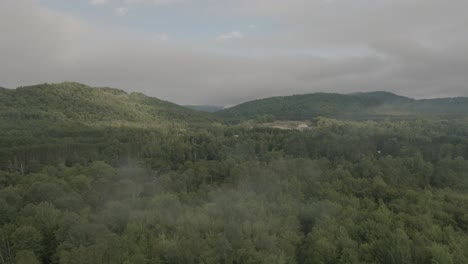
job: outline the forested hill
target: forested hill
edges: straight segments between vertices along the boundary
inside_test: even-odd
[[[319,116],[333,117],[336,118],[361,120],[370,119],[378,119],[388,117],[404,117],[417,115],[430,116],[428,115],[450,116],[464,114],[468,113],[468,98],[449,98],[418,100],[393,94],[388,92],[370,92],[368,93],[338,94],[328,93],[318,93],[261,99],[248,102],[217,112],[217,115],[225,118],[244,119],[249,119],[263,117],[270,117],[271,119],[294,120],[304,120]]]
[[[222,106],[208,105],[185,105],[187,108],[195,110],[200,111],[211,113],[213,113],[222,110],[223,108]]]
[[[0,264],[105,264],[194,263],[217,264],[271,263],[310,264],[314,263],[385,264],[468,263],[468,119],[417,119],[360,121],[322,117],[314,119],[309,130],[283,129],[245,122],[238,124],[226,119],[224,125],[214,123],[214,115],[193,110],[139,94],[107,88],[92,88],[74,83],[21,87],[15,90],[0,89]],[[283,118],[307,118],[311,115],[338,114],[351,111],[364,120],[368,111],[398,105],[409,111],[436,112],[448,107],[457,111],[467,106],[463,99],[415,100],[381,92],[348,95],[318,94],[267,99],[245,104],[254,118],[259,104],[263,113],[272,113]]]
[[[202,122],[212,119],[209,115],[180,106],[173,103],[146,96],[140,93],[127,93],[121,90],[110,88],[94,88],[78,83],[62,83],[58,84],[44,84],[18,88],[13,90],[5,89],[0,89],[0,119],[4,125],[8,123],[15,124],[36,124],[41,121],[45,124],[77,122],[89,125],[103,124],[115,125],[162,126],[174,123]]]
[[[378,119],[391,117],[402,118],[415,115],[447,117],[465,115],[468,111],[468,98],[448,98],[417,100],[397,95],[387,92],[376,92],[345,94],[319,93],[261,99],[248,102],[216,112],[216,108],[211,106],[182,106],[138,93],[127,93],[119,89],[107,88],[94,88],[79,83],[68,82],[56,84],[43,84],[12,89],[0,88],[0,121],[4,123],[2,127],[11,126],[15,127],[60,124],[77,123],[89,125],[121,125],[165,127],[173,125],[208,123],[220,118],[240,120],[244,119],[267,118],[274,120],[308,120],[319,116],[343,119],[361,120]],[[212,114],[202,112],[215,112]]]

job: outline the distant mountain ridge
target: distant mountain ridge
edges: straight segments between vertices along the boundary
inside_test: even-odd
[[[270,119],[285,120],[305,120],[320,116],[349,119],[375,119],[400,117],[422,115],[452,116],[468,114],[468,98],[460,97],[454,98],[424,99],[418,100],[394,94],[389,92],[378,91],[376,92],[364,92],[348,94],[326,93],[317,93],[287,96],[274,97],[250,101],[239,105],[216,112],[216,115],[224,118],[237,119],[250,119],[260,117],[269,117]]]
[[[147,96],[141,93],[128,93],[123,90],[105,87],[95,88],[72,82],[54,84],[43,84],[10,89],[0,88],[0,120],[5,126],[9,125],[13,126],[25,124],[33,127],[38,121],[43,125],[54,123],[78,123],[90,125],[100,124],[115,125],[163,126],[202,123],[210,123],[222,120],[231,121],[252,119],[279,120],[309,120],[319,116],[355,120],[376,120],[386,118],[404,118],[416,116],[437,117],[451,117],[468,116],[468,98],[462,97],[430,99],[422,99],[418,100],[383,91],[354,93],[350,94],[324,93],[315,93],[298,95],[274,97],[254,100],[225,109],[215,106],[181,106],[170,102]]]

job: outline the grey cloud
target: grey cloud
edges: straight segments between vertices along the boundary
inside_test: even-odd
[[[215,51],[216,43],[207,44],[208,48],[198,48],[172,40],[161,42],[161,35],[114,28],[92,24],[79,18],[42,8],[36,0],[8,0],[0,2],[0,59],[0,86],[13,87],[44,82],[76,81],[95,86],[108,86],[139,92],[184,104],[233,104],[260,97],[313,92],[344,92],[386,90],[409,96],[424,97],[468,95],[466,72],[468,68],[468,37],[464,32],[468,19],[464,17],[468,8],[468,2],[455,0],[449,3],[433,0],[351,1],[257,0],[229,2],[231,6],[216,5],[217,12],[243,13],[264,17],[273,17],[282,23],[282,30],[267,37],[247,36],[243,39],[230,43],[222,43],[227,49],[247,51],[245,55]],[[307,50],[321,49],[328,47],[338,50],[351,50],[347,56],[322,56],[307,54]],[[362,48],[363,52],[353,52],[354,47]]]

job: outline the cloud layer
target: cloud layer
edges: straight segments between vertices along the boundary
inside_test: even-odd
[[[344,92],[384,90],[415,97],[468,96],[468,36],[465,32],[468,25],[468,1],[460,0],[447,1],[435,0],[333,0],[250,0],[228,1],[134,0],[114,1],[92,0],[88,5],[114,9],[116,14],[123,16],[130,12],[175,4],[186,14],[201,9],[213,20],[214,29],[186,28],[190,32],[200,32],[200,36],[184,39],[172,38],[170,30],[159,32],[90,19],[85,14],[67,12],[45,6],[39,0],[6,0],[0,2],[0,86],[12,87],[44,82],[77,81],[96,86],[109,86],[135,91],[185,104],[233,104],[259,97],[314,92]],[[242,22],[246,17],[269,22],[270,32],[261,32],[265,27],[250,26]],[[220,18],[232,20],[232,28],[221,29],[215,26]]]

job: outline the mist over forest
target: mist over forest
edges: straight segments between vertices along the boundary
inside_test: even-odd
[[[199,111],[137,93],[108,88],[93,88],[77,83],[59,83],[0,90],[0,263],[288,263],[466,263],[468,259],[468,116],[466,98],[425,100],[421,101],[382,92],[345,95],[337,94],[309,94],[258,100],[210,113]]]

